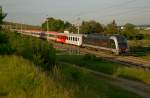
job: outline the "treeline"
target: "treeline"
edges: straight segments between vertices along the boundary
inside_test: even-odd
[[[1,31],[0,34],[0,54],[3,55],[12,55],[12,54],[16,55],[21,56],[31,61],[35,64],[41,67],[46,70],[49,70],[54,64],[55,66],[55,50],[52,45],[48,44],[49,43],[40,39],[27,36],[23,36],[15,32],[5,32],[5,33]]]
[[[108,24],[107,25],[103,25],[100,23],[93,20],[89,21],[82,21],[82,22],[79,28],[80,29],[80,33],[83,34],[87,34],[98,33],[107,35],[120,34],[125,36],[129,39],[134,40],[132,39],[136,39],[138,40],[143,39],[144,36],[141,34],[139,34],[139,29],[138,31],[135,27],[135,25],[128,23],[123,26],[122,27],[124,28],[119,27],[116,22],[115,20],[114,20]],[[68,22],[64,22],[63,20],[57,19],[50,17],[52,18],[47,18],[47,19],[42,25],[42,29],[47,31],[47,30],[51,31],[55,31],[62,32],[66,31],[66,30],[70,32],[76,33],[78,32],[77,29],[78,27]]]
[[[64,30],[67,30],[71,32],[76,32],[77,30],[75,26],[68,22],[64,22],[63,20],[57,19],[50,17],[52,18],[47,18],[46,20],[42,25],[42,29],[46,31],[48,30],[53,31],[64,32]]]

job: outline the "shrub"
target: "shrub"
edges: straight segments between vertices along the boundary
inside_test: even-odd
[[[11,54],[13,51],[10,44],[9,43],[7,34],[3,32],[0,32],[0,54],[3,54],[1,55],[6,54]]]
[[[17,55],[21,56],[32,61],[34,64],[39,65],[46,70],[50,69],[54,64],[55,66],[55,50],[52,45],[48,44],[48,42],[41,40],[40,39],[27,36],[23,36],[15,32],[10,32],[12,33],[6,33],[5,37],[3,34],[4,37],[0,37],[0,38],[5,40],[3,40],[3,44],[0,44],[1,48],[0,46],[0,53],[3,54],[8,54],[13,53]]]
[[[0,44],[7,43],[8,41],[8,37],[4,32],[0,32]]]

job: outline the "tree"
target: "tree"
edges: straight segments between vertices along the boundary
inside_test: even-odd
[[[48,26],[48,30],[50,31],[54,31],[63,32],[65,30],[69,30],[67,31],[73,32],[75,27],[70,23],[68,22],[64,22],[63,20],[52,18],[54,17],[49,17],[51,18],[47,18],[47,20],[42,24],[42,28],[43,30],[47,30],[47,26]]]
[[[116,23],[114,19],[113,22],[112,22],[106,26],[106,30],[105,33],[112,34],[117,34],[118,32],[117,24]]]
[[[7,14],[5,13],[3,13],[2,6],[0,6],[0,29],[1,31],[1,26],[4,18],[5,18]]]
[[[101,24],[97,22],[92,20],[93,21],[83,21],[81,26],[80,27],[80,32],[84,33],[85,34],[98,33],[99,33],[103,32],[103,28]]]
[[[7,43],[7,37],[5,33],[1,31],[1,27],[3,20],[6,16],[8,14],[3,13],[2,8],[0,5],[0,44],[5,43]]]
[[[127,38],[133,40],[131,39],[136,39],[136,35],[137,35],[139,31],[136,29],[135,30],[135,25],[128,23],[124,25],[124,30],[123,28],[122,34],[127,37]]]

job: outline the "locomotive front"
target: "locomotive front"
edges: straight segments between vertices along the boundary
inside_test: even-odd
[[[118,46],[119,54],[126,53],[128,52],[128,48],[127,39],[123,36],[120,35],[116,36],[118,42]]]

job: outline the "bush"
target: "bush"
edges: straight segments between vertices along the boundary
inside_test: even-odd
[[[10,44],[9,43],[7,34],[3,32],[0,32],[0,54],[4,55],[5,54],[11,54],[13,51]]]
[[[3,55],[8,54],[8,55],[13,53],[13,49],[12,49],[10,44],[0,44],[0,54]]]
[[[137,34],[136,37],[137,40],[141,40],[144,39],[144,35],[142,34]]]
[[[8,37],[4,32],[0,32],[0,44],[7,43],[8,41]]]
[[[21,56],[32,61],[35,64],[40,66],[46,70],[50,69],[55,63],[55,50],[52,45],[48,44],[48,42],[41,40],[40,39],[27,36],[23,36],[15,32],[11,33],[6,33],[6,36],[8,37],[0,37],[0,38],[4,39],[3,42],[5,44],[0,44],[1,48],[0,46],[0,53],[3,54],[8,54],[13,53],[17,55]]]

